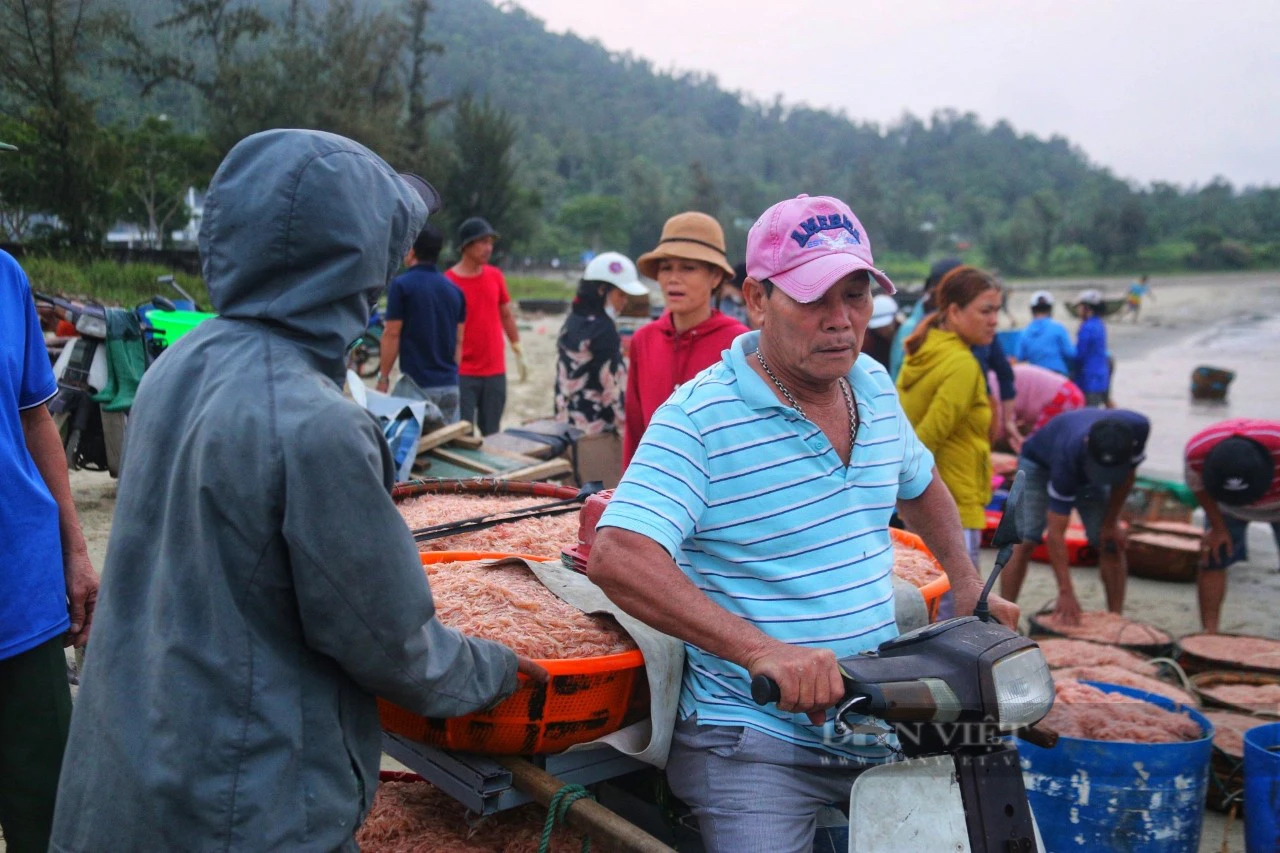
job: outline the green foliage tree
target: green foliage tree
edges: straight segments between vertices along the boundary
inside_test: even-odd
[[[470,216],[483,216],[503,237],[506,244],[518,244],[532,234],[531,214],[536,205],[521,186],[514,149],[517,137],[517,125],[509,114],[487,100],[465,96],[457,102],[452,127],[453,157],[446,170],[443,193],[447,217],[453,227]]]
[[[628,163],[625,171],[623,196],[629,209],[629,225],[626,245],[629,256],[635,258],[652,248],[658,239],[665,221],[671,213],[661,171],[646,157],[637,156]]]
[[[144,97],[167,83],[183,83],[198,92],[202,99],[209,136],[219,152],[224,153],[247,133],[260,128],[263,103],[270,105],[272,89],[266,74],[271,64],[264,38],[273,30],[273,22],[255,7],[232,0],[169,0],[167,13],[155,24],[155,34],[134,19],[122,23],[116,32],[124,48],[115,63],[139,82]],[[162,33],[171,37],[161,42],[156,36]]]
[[[1039,268],[1047,272],[1050,264],[1050,257],[1056,244],[1056,231],[1063,217],[1060,201],[1055,191],[1049,188],[1036,190],[1029,198],[1029,210],[1039,234]]]
[[[608,249],[624,246],[627,238],[628,226],[626,207],[621,199],[613,196],[583,195],[571,199],[562,206],[558,218],[559,223],[566,231],[575,236],[581,245],[595,253]]]
[[[45,188],[41,209],[89,235],[101,231],[120,192],[114,140],[95,124],[134,128],[149,114],[166,113],[183,132],[207,133],[220,154],[249,132],[272,126],[318,127],[355,137],[400,166],[425,174],[445,189],[448,222],[478,211],[501,223],[503,247],[545,258],[576,251],[575,235],[559,217],[580,198],[622,198],[626,248],[634,255],[651,248],[666,217],[686,208],[704,209],[722,221],[732,256],[740,256],[748,224],[770,203],[800,193],[844,195],[859,215],[879,253],[890,252],[905,268],[967,245],[1008,272],[1159,266],[1272,263],[1280,227],[1280,189],[1235,187],[1221,178],[1199,187],[1131,185],[1095,164],[1063,137],[1038,138],[954,109],[879,125],[829,112],[725,91],[707,74],[656,70],[650,62],[568,34],[553,34],[519,5],[478,0],[129,0],[130,19],[107,29],[95,4],[119,0],[0,0],[0,64],[56,69],[57,86],[40,88],[10,74],[0,88],[0,111],[41,132],[21,163],[0,166],[19,179],[3,189],[8,210],[36,210],[13,202],[35,181]],[[1219,229],[1221,239],[1198,251],[1188,238],[1201,225]],[[37,18],[33,38],[22,27],[23,14]],[[73,199],[87,210],[69,211],[54,198]],[[447,104],[464,93],[474,95],[452,112]],[[435,120],[450,127],[449,135],[432,133]],[[91,183],[68,193],[67,179]]]
[[[402,13],[408,33],[408,46],[409,58],[406,84],[407,94],[407,115],[405,123],[406,151],[411,157],[420,158],[428,151],[427,123],[429,118],[447,107],[451,103],[449,98],[429,99],[426,91],[428,59],[443,53],[444,47],[438,42],[428,40],[427,32],[427,18],[432,9],[431,0],[403,0]]]
[[[38,140],[30,127],[0,115],[0,140],[17,147],[18,151],[0,153],[0,235],[3,239],[21,242],[32,236],[32,224],[43,203],[42,186],[31,150],[38,148]]]
[[[185,199],[188,188],[206,182],[217,163],[207,139],[177,133],[170,122],[162,117],[147,117],[137,129],[120,133],[126,163],[120,189],[123,196],[123,215],[130,221],[141,225],[149,245],[157,249],[169,243],[170,225],[188,213]]]
[[[221,153],[252,132],[283,126],[323,128],[361,141],[394,160],[408,149],[402,128],[405,91],[399,60],[410,35],[399,18],[389,10],[368,11],[354,0],[332,0],[319,10],[293,1],[281,23],[259,9],[230,0],[172,0],[173,12],[157,24],[157,29],[177,32],[181,37],[178,46],[165,47],[133,27],[124,34],[128,50],[121,63],[142,82],[144,94],[164,83],[177,81],[193,87],[204,98],[211,138]]]
[[[26,129],[25,176],[28,185],[20,190],[31,204],[30,183],[41,187],[41,211],[58,217],[62,239],[75,248],[94,244],[105,232],[113,212],[113,185],[119,169],[119,154],[110,135],[96,123],[92,102],[77,88],[83,70],[80,62],[94,40],[103,36],[112,24],[111,14],[90,0],[0,0],[0,79],[4,83],[0,112]]]
[[[703,162],[699,160],[695,160],[689,164],[689,179],[687,209],[706,213],[714,217],[720,214],[722,206],[721,196],[715,182],[712,178]]]

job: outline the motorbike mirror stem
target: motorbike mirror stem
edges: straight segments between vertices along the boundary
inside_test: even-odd
[[[972,614],[984,623],[991,621],[988,598],[996,580],[1012,554],[1013,547],[1023,540],[1018,510],[1023,496],[1025,475],[1022,471],[1018,471],[1015,476],[1008,495],[1000,521],[994,534],[992,544],[999,549],[993,569],[985,584]]]

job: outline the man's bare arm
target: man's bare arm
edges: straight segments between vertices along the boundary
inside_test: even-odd
[[[684,574],[661,545],[645,536],[618,528],[600,528],[588,562],[587,575],[622,609],[645,624],[745,668],[752,675],[768,675],[779,683],[783,697],[777,706],[784,711],[809,713],[820,722],[822,710],[834,706],[844,691],[833,651],[792,646],[770,637],[749,622],[719,607]]]
[[[22,411],[20,415],[26,445],[41,476],[58,506],[60,534],[71,625],[67,639],[68,643],[82,648],[88,640],[100,581],[91,563],[74,503],[67,472],[67,462],[57,427],[45,406],[40,405]]]
[[[898,501],[898,512],[909,529],[918,533],[930,550],[942,565],[950,581],[957,615],[971,614],[982,589],[983,582],[969,557],[956,505],[935,467],[932,481],[922,494],[915,499]],[[992,593],[988,600],[991,613],[1000,622],[1011,627],[1016,627],[1019,615],[1019,607]]]
[[[500,316],[501,324],[508,339],[514,345],[519,343],[520,339],[519,333],[515,317],[511,307],[511,303],[507,302],[500,306]]]
[[[398,358],[403,324],[403,320],[387,320],[384,329],[380,342],[380,362],[378,383],[381,387],[388,384],[390,373]]]

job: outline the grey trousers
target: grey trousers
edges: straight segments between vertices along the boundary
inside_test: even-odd
[[[460,419],[468,421],[479,427],[482,436],[499,432],[501,419],[505,407],[507,384],[506,375],[495,375],[482,377],[472,376],[459,376],[460,408]]]
[[[427,407],[423,433],[430,431],[426,423],[437,422],[441,425],[456,423],[460,418],[460,399],[459,386],[454,385],[421,387],[412,378],[405,375],[400,378],[392,392],[392,396],[426,401],[434,405],[435,411],[431,407]]]
[[[692,717],[676,724],[666,774],[672,791],[691,808],[697,818],[704,848],[710,853],[809,853],[813,850],[819,809],[832,804],[846,809],[854,780],[865,767],[816,750],[799,747],[747,727],[699,726]]]

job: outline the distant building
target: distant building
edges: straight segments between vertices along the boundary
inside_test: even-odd
[[[187,189],[186,206],[190,213],[190,218],[183,228],[172,232],[171,239],[178,246],[194,246],[197,242],[199,230],[203,219],[205,192],[192,187]]]
[[[171,245],[176,248],[190,248],[196,245],[200,226],[203,216],[205,192],[190,186],[186,192],[185,203],[190,215],[187,221],[181,228],[171,231],[169,237]],[[118,222],[108,232],[105,239],[108,245],[123,245],[129,248],[153,248],[159,242],[151,231],[138,224],[122,222]]]

